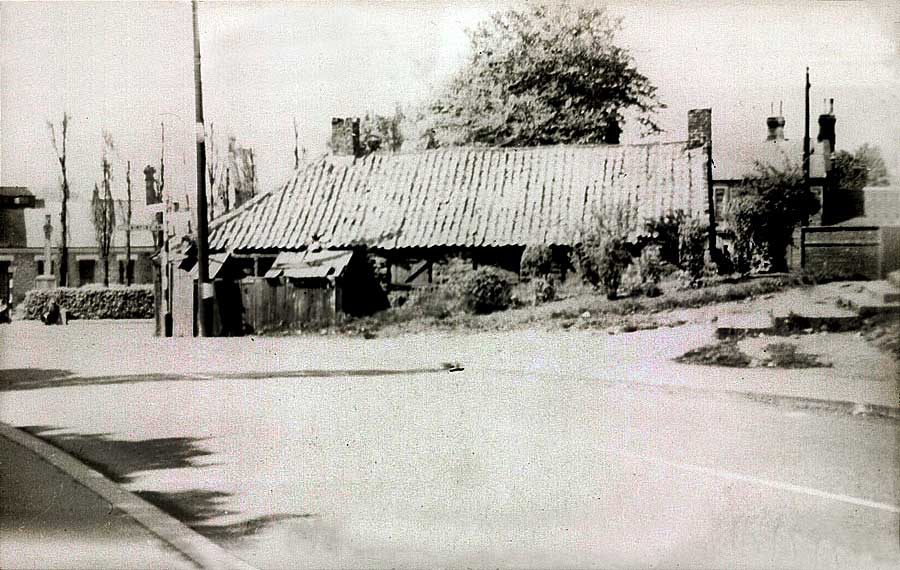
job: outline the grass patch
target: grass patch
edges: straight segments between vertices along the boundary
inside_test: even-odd
[[[767,345],[763,350],[769,355],[767,360],[763,364],[766,366],[780,368],[804,368],[831,367],[831,363],[822,363],[817,355],[799,352],[796,344],[785,342],[779,342]]]
[[[674,360],[679,363],[742,368],[750,367],[751,362],[751,358],[740,350],[736,341],[731,340],[728,340],[705,346],[689,351],[683,355]]]

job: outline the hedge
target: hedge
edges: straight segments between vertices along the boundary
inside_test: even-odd
[[[84,319],[114,319],[153,318],[154,310],[154,298],[152,285],[139,285],[128,287],[114,287],[106,288],[89,286],[78,288],[57,288],[38,290],[32,290],[28,292],[21,307],[23,319],[39,319],[47,309],[51,300],[55,301],[59,308],[67,311],[69,318]]]

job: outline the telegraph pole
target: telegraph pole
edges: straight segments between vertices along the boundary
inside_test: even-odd
[[[205,128],[203,115],[200,46],[199,41],[197,6],[197,0],[192,0],[195,98],[197,170],[197,252],[198,274],[197,316],[199,337],[210,336],[208,315],[210,311],[209,300],[212,296],[212,286],[208,278],[208,230],[207,207],[205,181],[206,171]]]
[[[809,67],[806,68],[805,89],[805,114],[803,148],[802,164],[804,181],[808,187],[810,175],[810,155],[810,105],[809,98],[810,92]]]

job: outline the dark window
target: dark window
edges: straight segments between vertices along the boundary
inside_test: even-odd
[[[257,276],[264,276],[271,268],[276,258],[274,257],[258,257],[258,271]]]
[[[39,276],[44,274],[44,260],[42,259],[36,261],[36,265],[37,273]],[[51,261],[51,274],[56,275],[56,265],[55,261]]]
[[[118,282],[122,284],[126,283],[125,266],[125,260],[119,260],[118,266],[119,276],[119,280]],[[131,283],[134,283],[134,274],[135,260],[129,260],[127,266],[128,276]]]
[[[79,284],[81,285],[93,283],[95,282],[95,276],[96,260],[83,259],[78,261]]]
[[[4,261],[0,261],[0,303],[11,304],[12,300],[12,275],[10,269],[10,262]]]

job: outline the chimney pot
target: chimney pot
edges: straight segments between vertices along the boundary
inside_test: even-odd
[[[780,116],[772,116],[767,118],[766,122],[768,130],[767,141],[780,141],[785,140],[784,133],[785,120],[784,117],[779,115]]]

